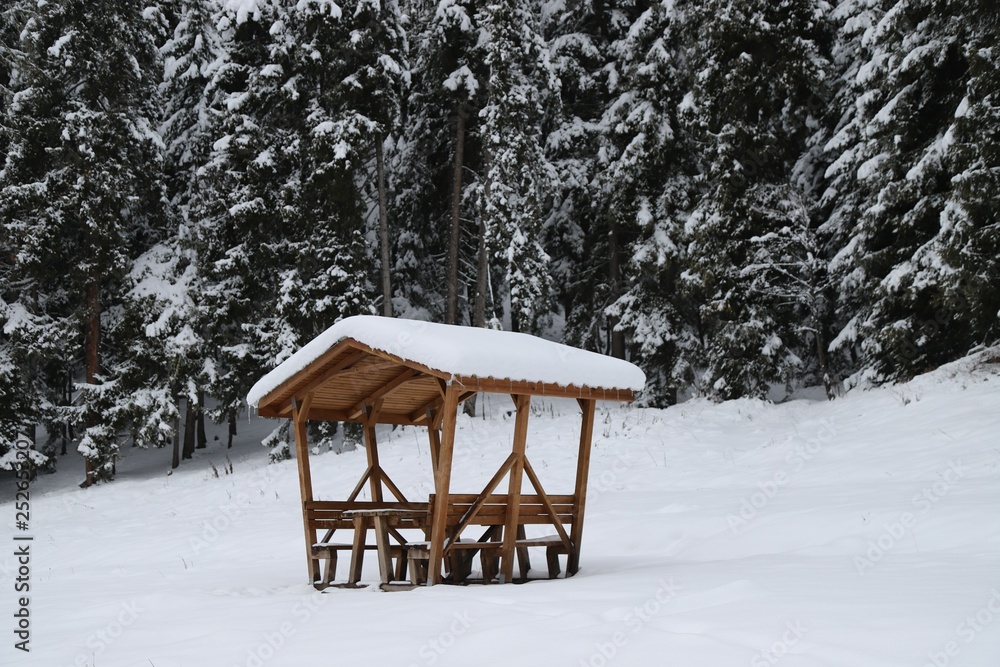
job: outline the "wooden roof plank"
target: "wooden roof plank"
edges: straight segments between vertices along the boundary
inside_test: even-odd
[[[352,421],[362,414],[365,404],[373,402],[380,399],[384,399],[407,382],[412,380],[420,372],[416,369],[404,366],[404,370],[396,375],[388,382],[384,383],[366,397],[354,405],[349,411],[352,417]]]
[[[318,368],[322,368],[331,361],[350,349],[348,345],[338,344],[311,364],[303,371],[297,374],[271,392],[262,399],[258,405],[258,413],[263,413],[265,408],[277,400],[282,404],[276,409],[280,412],[293,396],[303,396],[312,392],[328,382],[330,378],[346,368],[350,367],[367,355],[359,351],[350,352],[342,359],[308,383],[300,387],[297,382],[308,376],[310,372]]]

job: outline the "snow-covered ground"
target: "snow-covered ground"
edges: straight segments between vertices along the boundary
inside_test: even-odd
[[[77,490],[82,464],[70,456],[60,462],[60,473],[40,478],[31,493],[31,653],[14,651],[15,580],[13,478],[0,478],[0,595],[1,665],[131,667],[297,667],[305,665],[649,665],[704,666],[997,667],[1000,651],[1000,369],[980,355],[895,387],[853,392],[833,402],[798,400],[776,405],[747,400],[716,404],[695,400],[664,411],[607,405],[599,408],[580,573],[575,578],[501,586],[434,587],[387,594],[376,589],[315,591],[306,584],[295,462],[268,466],[258,438],[274,424],[251,422],[230,454],[233,473],[224,473],[226,450],[217,442],[167,477],[167,452],[127,452],[115,483]],[[571,490],[579,411],[571,401],[534,401],[527,453],[550,494]],[[477,492],[508,452],[513,423],[507,398],[491,396],[488,419],[460,418],[453,491]],[[406,428],[380,431],[382,464],[411,500],[431,491],[426,432]],[[313,479],[321,498],[345,496],[364,469],[364,451],[314,456]],[[377,579],[376,562],[369,558],[365,577]]]

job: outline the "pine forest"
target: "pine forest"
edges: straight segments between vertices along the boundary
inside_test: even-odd
[[[648,376],[641,402],[662,408],[694,396],[719,399],[779,397],[800,387],[821,387],[832,400],[850,386],[902,381],[1000,341],[1000,26],[994,3],[974,0],[149,0],[3,0],[0,23],[0,468],[13,469],[16,438],[33,440],[33,466],[80,465],[85,485],[114,479],[116,458],[124,448],[172,447],[175,467],[205,444],[206,419],[239,430],[251,384],[344,316],[371,314],[527,332],[635,362]],[[275,459],[289,456],[287,424],[265,440]]]

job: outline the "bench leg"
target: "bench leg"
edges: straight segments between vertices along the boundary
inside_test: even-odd
[[[425,583],[427,578],[427,571],[429,560],[429,554],[415,549],[410,550],[407,558],[409,570],[409,576],[411,584],[415,585],[421,585]]]
[[[559,575],[560,571],[559,555],[560,547],[546,547],[546,553],[549,579],[554,579]]]
[[[337,560],[337,550],[331,549],[325,563],[323,579],[323,584],[328,587],[334,580],[336,576]]]
[[[407,577],[407,567],[408,563],[407,552],[406,548],[401,548],[396,551],[396,557],[395,580],[398,581],[405,581]]]
[[[450,583],[457,584],[462,583],[467,580],[471,573],[472,562],[474,555],[458,549],[451,551],[446,560],[446,568],[448,572],[447,576]]]
[[[483,549],[480,551],[481,557],[481,563],[483,579],[484,583],[490,583],[498,574],[498,554],[491,549]]]
[[[421,584],[419,566],[417,561],[412,553],[408,558],[409,575],[410,583],[415,586]]]
[[[522,582],[526,582],[528,578],[528,573],[530,569],[530,561],[529,552],[527,547],[517,547],[516,550],[519,567],[520,578]],[[523,524],[518,525],[516,536],[518,540],[522,540],[526,539],[526,532]]]

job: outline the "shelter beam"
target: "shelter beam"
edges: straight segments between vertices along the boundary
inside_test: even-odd
[[[445,394],[441,439],[438,456],[434,466],[435,504],[433,509],[427,584],[432,585],[441,583],[447,525],[451,472],[457,417],[459,390],[458,386],[448,385]]]
[[[589,468],[596,404],[596,399],[578,399],[582,412],[582,418],[577,469],[574,493],[573,514],[573,520],[571,532],[571,539],[573,547],[567,559],[567,569],[566,576],[572,576],[578,572],[584,519],[586,496],[589,474]]]
[[[373,407],[365,403],[364,410],[363,434],[368,464],[370,471],[369,479],[371,492],[371,499],[376,502],[383,502],[382,479],[382,473],[379,461],[375,426],[379,410],[377,404]]]
[[[500,583],[512,582],[515,548],[520,511],[521,490],[525,456],[528,420],[530,409],[530,395],[514,395],[516,410],[515,426],[512,453],[515,458],[511,466],[509,480],[507,513],[501,549],[501,569],[499,577]]]
[[[307,504],[313,501],[313,493],[308,453],[307,418],[309,407],[312,401],[312,394],[307,394],[300,405],[297,399],[292,398],[293,416],[293,427],[295,439],[296,457],[299,479],[307,562],[307,570],[310,582],[315,585],[320,579],[320,573],[319,562],[312,557],[312,545],[315,538],[315,532],[312,527]]]

